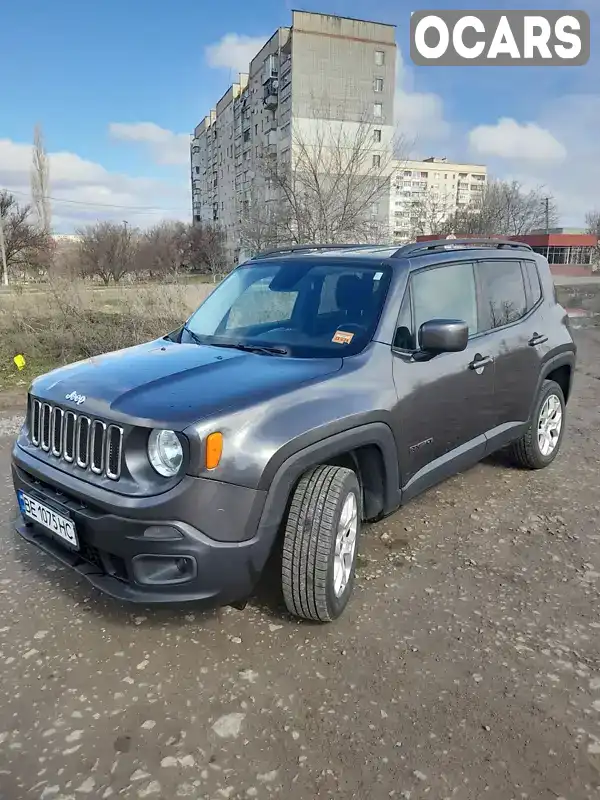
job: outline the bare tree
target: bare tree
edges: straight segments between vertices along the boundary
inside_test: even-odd
[[[356,122],[344,124],[322,109],[313,118],[294,123],[291,146],[287,154],[263,154],[260,171],[268,187],[272,190],[279,205],[277,216],[277,236],[291,243],[367,242],[386,240],[389,236],[388,198],[393,154],[403,147],[382,140],[382,129],[365,117]]]
[[[448,218],[444,232],[451,233],[489,236],[493,235],[520,236],[537,229],[545,230],[547,225],[550,229],[557,224],[558,215],[554,199],[546,193],[542,187],[526,191],[518,181],[509,182],[492,180],[484,187],[480,197]]]
[[[246,201],[241,204],[239,219],[239,233],[240,243],[243,249],[249,251],[251,255],[285,244],[289,239],[288,234],[290,226],[288,217],[279,203],[270,201],[264,201],[264,197],[254,202]]]
[[[188,230],[187,241],[187,262],[190,268],[203,272],[207,272],[212,275],[214,281],[227,271],[226,237],[222,229],[217,226],[207,224],[190,226]]]
[[[410,229],[412,238],[420,235],[444,233],[447,225],[447,221],[452,212],[454,203],[450,195],[432,191],[427,191],[422,193],[420,197],[412,201],[405,207],[410,215]]]
[[[48,235],[37,227],[31,219],[31,207],[27,205],[20,205],[12,194],[3,190],[0,193],[0,224],[2,241],[3,259],[5,266],[3,278],[5,284],[8,283],[10,273],[20,272],[22,274],[41,268],[51,245]]]
[[[600,211],[591,211],[586,214],[585,220],[587,233],[597,236],[597,243],[592,252],[592,265],[594,269],[600,268]]]
[[[51,209],[49,197],[50,192],[49,179],[49,164],[44,142],[43,131],[40,124],[36,124],[34,131],[33,154],[31,172],[31,190],[33,207],[37,216],[39,228],[48,235],[51,230]]]
[[[146,273],[150,278],[154,278],[176,274],[186,262],[188,226],[183,223],[166,221],[153,226],[141,234],[137,254],[138,266],[136,271]]]
[[[137,231],[132,229],[125,223],[120,225],[110,222],[100,222],[78,231],[79,240],[78,251],[82,273],[87,276],[99,277],[106,286],[112,281],[117,283],[126,275],[133,272],[138,264],[139,235]]]

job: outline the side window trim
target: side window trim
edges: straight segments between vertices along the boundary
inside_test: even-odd
[[[395,344],[395,337],[400,325],[401,318],[404,310],[405,302],[408,302],[408,311],[410,318],[410,331],[414,341],[416,344],[416,335],[414,329],[414,311],[413,304],[412,281],[412,275],[409,274],[405,290],[400,305],[395,325],[394,338],[392,342],[392,351],[402,354],[411,354],[417,351],[418,347],[409,349],[400,347]]]

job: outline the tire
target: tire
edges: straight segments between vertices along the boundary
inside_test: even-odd
[[[356,474],[350,469],[334,466],[320,465],[306,472],[300,480],[293,494],[285,528],[282,561],[282,589],[287,608],[294,616],[320,622],[329,622],[338,618],[346,607],[353,590],[361,519],[361,492]],[[355,525],[349,524],[346,535],[339,538],[346,543],[345,571],[340,572],[341,561],[337,559],[338,572],[336,572],[336,542],[343,509],[349,513],[354,502]],[[350,554],[352,530],[355,530],[354,545]]]
[[[563,392],[559,384],[551,380],[545,380],[542,385],[534,410],[531,421],[522,437],[510,446],[509,453],[513,461],[519,466],[530,469],[540,469],[549,465],[556,457],[560,449],[565,427],[565,402]],[[559,401],[557,406],[555,403],[555,415],[560,408],[560,427],[557,435],[549,434],[552,441],[551,451],[545,452],[548,446],[540,444],[540,439],[538,435],[542,415],[547,407],[547,403],[553,404],[552,397]]]

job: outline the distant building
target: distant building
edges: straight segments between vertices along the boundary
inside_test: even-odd
[[[250,62],[247,73],[242,74],[195,129],[191,143],[191,173],[193,222],[218,224],[226,232],[230,257],[234,262],[240,256],[240,226],[244,212],[249,208],[282,201],[276,191],[259,178],[259,164],[266,156],[277,157],[277,165],[293,164],[295,156],[292,132],[300,132],[310,141],[316,125],[329,126],[334,130],[360,125],[366,120],[374,127],[368,163],[391,153],[393,135],[396,51],[395,29],[392,25],[293,10],[291,26],[279,28]],[[370,212],[387,231],[389,217],[389,194],[386,190],[381,202],[373,205]]]
[[[394,241],[400,242],[409,240],[417,232],[423,235],[429,234],[434,224],[442,221],[481,196],[487,181],[487,167],[482,165],[449,162],[445,157],[430,157],[422,160],[395,161],[392,175],[390,203],[390,228]]]
[[[77,243],[81,241],[81,236],[74,234],[53,234],[52,239],[57,243]]]

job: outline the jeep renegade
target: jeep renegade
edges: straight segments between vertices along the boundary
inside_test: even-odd
[[[561,445],[576,353],[565,310],[558,305],[547,261],[524,244],[501,240],[455,240],[415,243],[399,247],[331,246],[292,248],[259,255],[236,268],[178,330],[154,341],[63,367],[36,379],[30,388],[26,420],[13,450],[13,476],[21,514],[16,528],[24,538],[59,559],[113,597],[145,603],[195,601],[242,604],[251,593],[278,538],[282,537],[281,580],[286,606],[296,616],[326,622],[340,616],[352,592],[362,522],[382,518],[425,489],[504,447],[519,465],[536,470],[552,463]]]

